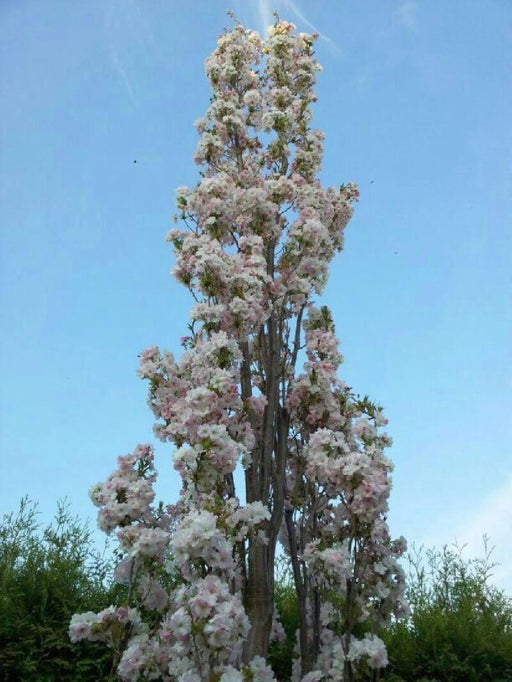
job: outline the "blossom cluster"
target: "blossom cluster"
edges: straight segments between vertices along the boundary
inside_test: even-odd
[[[153,464],[154,457],[152,447],[148,445],[139,445],[132,455],[118,457],[118,468],[109,476],[105,482],[94,487],[90,493],[91,500],[100,510],[98,514],[98,524],[101,529],[108,533],[118,526],[124,526],[136,520],[145,519],[148,514],[149,507],[154,498],[153,483],[155,479]]]
[[[377,669],[385,667],[388,663],[385,643],[379,638],[372,634],[366,634],[361,640],[352,636],[347,643],[329,631],[324,631],[322,639],[322,646],[317,661],[317,669],[309,673],[302,678],[302,682],[338,682],[345,679],[346,667],[346,661],[350,662],[356,669],[362,664],[371,669]]]
[[[194,347],[184,353],[178,364],[170,353],[160,353],[157,347],[151,347],[142,354],[139,375],[150,381],[150,405],[156,417],[162,420],[155,428],[157,434],[161,439],[173,441],[178,448],[173,457],[175,467],[182,477],[189,497],[196,491],[202,493],[214,490],[224,476],[234,471],[237,463],[252,447],[254,440],[250,425],[241,411],[242,405],[238,387],[240,351],[235,341],[229,338],[225,332],[218,331],[205,338],[198,335],[194,340]]]
[[[287,21],[278,21],[270,30],[265,44],[257,34],[238,25],[219,39],[218,48],[207,61],[207,73],[213,90],[212,103],[207,113],[196,125],[201,136],[196,156],[197,162],[206,167],[196,188],[180,187],[177,192],[177,216],[184,220],[188,229],[173,228],[168,237],[176,256],[175,277],[193,291],[197,301],[190,315],[210,329],[227,331],[236,338],[245,338],[263,324],[271,312],[287,302],[297,312],[313,292],[320,293],[326,281],[329,262],[343,245],[343,232],[352,214],[359,192],[353,183],[336,188],[323,189],[316,177],[321,165],[324,134],[309,127],[318,63],[313,52],[314,36],[295,32],[295,27]],[[270,138],[265,146],[258,136],[262,131]],[[280,242],[282,247],[277,258],[274,252]]]
[[[156,476],[153,466],[153,452],[149,446],[138,446],[133,454],[118,459],[118,468],[105,482],[94,487],[90,495],[99,509],[99,525],[109,532],[118,527],[117,535],[123,555],[116,568],[116,580],[128,585],[137,606],[110,607],[97,614],[90,612],[73,616],[70,626],[70,639],[75,642],[83,640],[102,641],[115,649],[126,642],[118,667],[118,673],[123,680],[152,679],[186,680],[201,682],[212,674],[230,679],[241,656],[243,642],[248,633],[249,623],[239,593],[233,593],[227,578],[235,579],[237,569],[233,557],[233,543],[255,531],[270,515],[259,501],[242,507],[234,498],[229,501],[219,517],[208,510],[190,509],[174,522],[174,533],[170,534],[171,517],[152,508],[154,493],[152,486]],[[169,593],[161,583],[162,569],[174,575],[177,569],[180,576],[179,585]],[[160,613],[161,624],[157,631],[151,632],[142,615],[149,611]],[[270,670],[262,660],[250,661],[248,670],[262,671],[262,679],[274,680]],[[199,577],[206,571],[206,578]],[[216,570],[217,575],[207,572]]]
[[[173,607],[163,621],[160,636],[170,644],[169,671],[176,679],[185,679],[184,675],[189,672],[200,673],[199,680],[204,679],[205,673],[212,668],[237,662],[240,658],[242,642],[249,630],[249,622],[239,597],[230,593],[228,585],[212,574],[205,578],[196,580],[189,585],[182,585],[173,593]]]
[[[129,626],[132,632],[140,631],[143,627],[141,621],[140,615],[136,609],[130,608],[111,606],[98,613],[88,612],[81,614],[76,614],[72,616],[69,631],[71,642],[77,642],[82,640],[97,641],[102,641],[112,644],[113,628],[117,626],[125,627]]]

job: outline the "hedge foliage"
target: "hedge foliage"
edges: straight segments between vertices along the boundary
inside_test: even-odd
[[[102,610],[115,598],[110,564],[94,549],[90,531],[83,522],[71,516],[67,503],[59,502],[54,522],[43,528],[38,521],[37,505],[25,498],[21,502],[18,511],[4,516],[0,529],[0,680],[7,682],[36,682],[93,680],[97,682],[109,678],[111,654],[103,646],[91,643],[81,647],[71,644],[68,637],[68,628],[71,615],[77,611]]]
[[[88,526],[71,515],[67,503],[59,502],[54,522],[44,527],[38,521],[37,505],[24,498],[17,512],[5,515],[0,526],[0,680],[7,682],[66,682],[114,680],[111,652],[103,644],[85,643],[73,646],[68,639],[68,626],[72,613],[100,610],[123,599],[122,588],[114,584],[112,559],[96,552]],[[466,559],[457,547],[414,552],[409,558],[408,595],[412,614],[406,622],[396,623],[379,634],[387,644],[390,664],[380,678],[389,682],[512,682],[512,599],[492,585],[492,565],[488,551],[483,558]],[[298,624],[297,606],[289,568],[284,558],[280,562],[276,585],[276,602],[287,637],[285,641],[271,645],[270,659],[278,680],[285,682],[290,679],[295,635]]]
[[[386,641],[390,665],[384,678],[390,682],[503,682],[512,680],[512,599],[491,584],[493,565],[487,543],[484,539],[484,558],[464,558],[462,549],[455,546],[417,552],[409,557],[408,598],[412,613],[408,621],[395,624],[380,636]]]

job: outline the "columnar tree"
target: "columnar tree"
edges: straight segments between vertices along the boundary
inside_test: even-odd
[[[305,681],[353,679],[356,673],[386,665],[386,649],[372,629],[403,611],[403,575],[396,562],[406,547],[403,540],[391,541],[386,523],[391,464],[382,452],[391,441],[380,429],[386,422],[381,409],[366,399],[360,400],[336,375],[342,359],[329,310],[314,303],[326,284],[329,264],[343,245],[343,234],[359,195],[354,183],[324,189],[318,180],[324,135],[310,126],[316,75],[320,68],[313,52],[315,36],[297,32],[292,24],[277,19],[266,39],[238,24],[223,34],[205,67],[213,93],[207,114],[196,123],[200,136],[195,159],[201,169],[197,186],[177,189],[177,220],[183,224],[168,234],[176,256],[175,276],[194,296],[189,335],[181,339],[185,350],[179,359],[152,346],[141,355],[140,376],[149,381],[149,403],[157,419],[157,437],[174,445],[174,466],[184,482],[177,505],[154,508],[152,447],[139,445],[132,455],[119,459],[118,470],[91,491],[103,531],[117,531],[123,555],[117,570],[118,579],[129,585],[127,603],[98,614],[75,615],[71,627],[72,639],[103,639],[116,650],[120,677],[194,681],[274,680],[266,660],[271,633],[276,631],[273,596],[275,555],[282,546],[291,563],[299,610],[299,626],[294,677]]]

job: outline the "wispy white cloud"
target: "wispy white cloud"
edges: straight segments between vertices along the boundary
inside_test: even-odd
[[[140,3],[136,0],[130,0],[130,5],[131,11],[129,15],[132,27],[133,34],[137,36],[138,41],[147,48],[154,49],[156,46],[155,36],[151,25],[148,20],[147,13],[144,12],[144,3]]]
[[[489,536],[490,545],[496,548],[494,558],[499,564],[494,571],[495,580],[501,584],[508,584],[508,588],[512,588],[512,548],[509,541],[512,536],[512,473],[498,488],[484,498],[481,503],[466,521],[459,536],[461,544],[466,546],[468,554],[475,555],[482,552],[482,539],[485,535]]]
[[[281,5],[286,13],[289,13],[299,20],[308,28],[314,32],[319,33],[320,39],[326,42],[332,52],[340,54],[341,50],[337,43],[328,36],[320,31],[307,17],[293,0],[258,0],[258,10],[261,24],[264,32],[266,32],[267,27],[273,23],[273,13],[275,10],[279,11]]]
[[[130,36],[130,40],[147,48],[154,48],[156,44],[155,36],[150,23],[142,5],[136,0],[106,0],[105,5],[105,26],[108,32],[112,34],[124,32]]]
[[[497,539],[503,539],[512,537],[512,473],[498,488],[484,498],[479,506],[472,515],[468,521],[464,533],[461,538],[467,544],[473,546],[475,542],[481,541],[482,535],[486,533]]]
[[[413,0],[402,0],[399,4],[395,12],[398,22],[405,27],[411,30],[416,28],[417,24],[418,3]]]
[[[273,18],[271,6],[271,2],[268,0],[258,0],[258,11],[261,25],[261,29],[262,35],[265,35],[267,29],[273,22]]]
[[[150,23],[140,4],[135,0],[106,0],[105,5],[105,26],[108,48],[110,55],[112,67],[119,78],[132,104],[137,107],[138,101],[132,79],[123,59],[122,55],[133,51],[138,48],[138,53],[143,55],[155,51],[157,43]]]
[[[457,545],[464,548],[464,556],[469,557],[482,557],[484,549],[484,537],[489,537],[489,548],[495,547],[491,559],[498,564],[492,571],[494,583],[504,590],[512,591],[512,548],[510,541],[512,534],[512,473],[501,485],[483,497],[479,504],[468,513],[461,517],[455,528],[449,529],[443,528],[428,536],[423,543],[427,546],[438,546],[456,541]],[[452,533],[451,537],[446,537],[448,532]]]
[[[133,105],[136,106],[138,105],[137,99],[133,88],[130,79],[118,53],[115,48],[111,48],[111,60],[115,71],[118,75]]]

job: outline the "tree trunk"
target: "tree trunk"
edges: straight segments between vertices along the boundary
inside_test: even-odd
[[[251,623],[251,629],[244,648],[244,662],[249,662],[255,656],[267,657],[267,653],[272,622],[273,608],[273,577],[270,573],[273,569],[273,560],[268,554],[268,546],[264,545],[259,539],[252,541],[249,550],[248,576],[245,594],[245,608]]]
[[[299,641],[301,661],[301,672],[303,676],[311,671],[311,658],[308,637],[308,626],[306,608],[306,586],[300,568],[296,535],[292,509],[285,510],[285,518],[290,549],[290,556],[294,581],[295,589],[298,601],[299,621]]]

